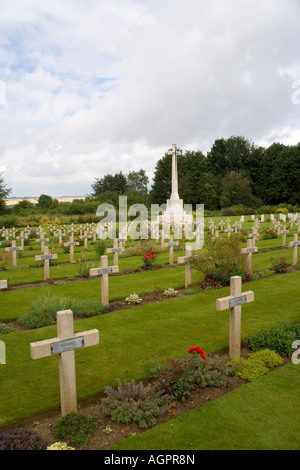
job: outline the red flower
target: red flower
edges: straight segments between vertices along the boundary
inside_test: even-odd
[[[190,348],[187,352],[190,354],[196,354],[194,353],[200,354],[203,359],[207,358],[206,357],[206,355],[203,350],[199,347],[196,347],[194,346]]]

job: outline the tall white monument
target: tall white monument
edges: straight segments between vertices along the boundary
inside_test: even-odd
[[[167,206],[166,210],[162,216],[160,220],[164,223],[177,224],[188,224],[192,223],[193,218],[192,214],[188,214],[184,211],[183,206],[183,200],[179,198],[178,189],[178,181],[177,160],[177,156],[182,154],[181,150],[178,150],[176,144],[172,144],[172,149],[169,148],[168,155],[172,155],[172,189],[170,199],[167,200]]]

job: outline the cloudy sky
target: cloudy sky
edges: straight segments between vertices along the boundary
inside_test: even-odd
[[[300,142],[300,27],[300,0],[136,0],[0,0],[0,171],[15,197],[48,194],[54,197],[90,194],[95,180],[108,173],[144,169],[151,180],[156,163],[175,142],[183,150],[201,150],[206,153],[217,138],[241,135],[259,145],[268,146],[275,141],[290,145]]]

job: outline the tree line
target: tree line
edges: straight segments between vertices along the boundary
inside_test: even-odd
[[[300,205],[300,143],[290,146],[275,142],[267,148],[259,146],[241,136],[233,136],[227,139],[221,138],[216,140],[206,155],[201,151],[187,151],[178,156],[178,184],[179,196],[187,204],[204,204],[205,209],[213,211],[240,206],[251,211],[266,206],[289,205],[297,209]],[[149,209],[151,204],[163,204],[171,195],[171,176],[172,156],[167,153],[157,161],[151,186],[144,170],[107,174],[100,178],[95,178],[90,195],[83,200],[75,200],[71,203],[59,202],[47,195],[41,195],[35,207],[27,200],[20,201],[12,210],[5,207],[4,200],[9,194],[10,190],[6,186],[3,177],[0,173],[0,214],[11,212],[17,215],[25,215],[36,212],[72,215],[78,214],[95,213],[98,205],[105,202],[117,206],[120,195],[127,195],[128,205],[136,203],[145,204]]]

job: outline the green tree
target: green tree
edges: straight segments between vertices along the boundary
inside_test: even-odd
[[[52,203],[53,200],[51,196],[43,194],[39,196],[38,203],[38,209],[44,212],[48,211],[51,207]]]
[[[227,175],[223,177],[221,184],[222,194],[220,198],[220,204],[222,208],[238,205],[251,206],[255,207],[259,205],[259,201],[253,196],[251,185],[251,181],[244,171],[230,171]]]
[[[116,192],[118,195],[122,195],[126,193],[127,189],[127,179],[125,175],[121,172],[111,175],[113,174],[106,174],[102,179],[95,178],[95,183],[91,185],[94,191],[93,196],[98,197],[105,192],[108,191]]]
[[[9,187],[8,189],[4,180],[3,173],[0,173],[0,214],[4,214],[8,211],[7,210],[4,199],[7,198],[11,191],[11,190]]]

